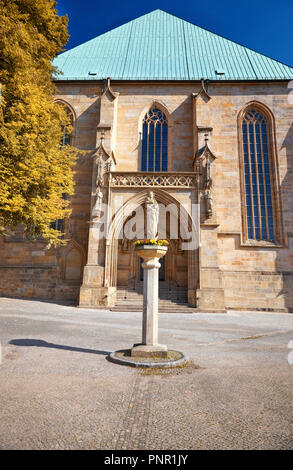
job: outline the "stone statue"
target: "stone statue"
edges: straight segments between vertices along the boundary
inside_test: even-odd
[[[210,189],[207,189],[205,193],[205,199],[206,205],[207,217],[211,217],[213,212],[213,203],[211,191]]]
[[[156,200],[155,201],[154,192],[150,191],[146,200],[147,216],[147,238],[150,239],[156,239],[157,237],[158,230],[159,210],[159,206]]]
[[[95,218],[99,218],[101,214],[101,210],[102,204],[103,194],[100,188],[101,187],[97,187],[96,198],[95,204],[92,211],[93,215]]]
[[[210,161],[208,157],[207,159],[206,167],[205,188],[205,193],[204,195],[205,199],[207,216],[208,218],[212,216],[213,212],[213,207],[212,190],[212,186],[213,182],[211,177],[210,166]]]
[[[101,155],[100,155],[97,162],[97,166],[96,181],[96,185],[97,187],[101,185],[102,186],[104,182],[103,167],[103,160]]]

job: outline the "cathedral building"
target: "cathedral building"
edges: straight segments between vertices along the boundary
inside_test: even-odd
[[[1,262],[1,296],[70,300],[83,307],[123,310],[140,310],[142,303],[142,270],[138,256],[134,253],[133,240],[145,237],[145,203],[151,192],[160,207],[159,236],[168,240],[169,248],[159,271],[159,310],[182,312],[224,312],[228,309],[293,311],[293,98],[290,94],[293,77],[293,68],[163,11],[156,10],[119,27],[59,55],[54,62],[61,73],[54,77],[58,89],[56,100],[66,108],[71,117],[74,130],[71,135],[64,135],[64,144],[69,143],[87,152],[78,157],[75,170],[75,194],[71,198],[72,213],[68,220],[55,222],[62,227],[69,242],[61,248],[47,248],[42,241],[31,243],[25,241],[20,230],[5,236],[0,240]]]

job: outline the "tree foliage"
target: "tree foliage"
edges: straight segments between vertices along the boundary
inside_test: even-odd
[[[51,222],[69,216],[68,200],[62,196],[73,194],[73,167],[77,151],[68,145],[62,146],[61,141],[65,126],[70,133],[70,121],[63,107],[54,102],[55,86],[51,79],[53,70],[51,61],[62,49],[68,40],[67,25],[67,16],[58,16],[55,0],[0,0],[0,80],[2,91],[0,111],[0,230],[4,233],[6,228],[12,228],[19,224],[23,224],[27,236],[31,239],[42,239],[56,245],[62,243],[59,232],[50,227]]]

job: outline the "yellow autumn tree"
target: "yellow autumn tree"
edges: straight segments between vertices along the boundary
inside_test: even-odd
[[[71,131],[69,118],[62,106],[54,103],[55,87],[51,79],[53,71],[52,60],[63,48],[68,39],[67,26],[68,16],[58,16],[55,0],[0,0],[0,73],[1,95],[0,118],[0,230],[4,233],[7,228],[11,229],[19,224],[23,224],[27,237],[32,240],[42,238],[47,242],[57,245],[62,243],[60,232],[52,228],[52,223],[69,215],[68,200],[63,196],[73,194],[73,168],[77,151],[68,145],[61,145],[62,137],[65,127],[67,132]]]

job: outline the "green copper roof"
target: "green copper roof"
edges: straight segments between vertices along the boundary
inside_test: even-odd
[[[213,80],[264,80],[293,79],[293,68],[215,34],[161,10],[156,10],[114,29],[59,55],[53,63],[64,74],[55,77],[59,80],[98,80],[107,78],[123,80],[199,80],[203,78]]]

